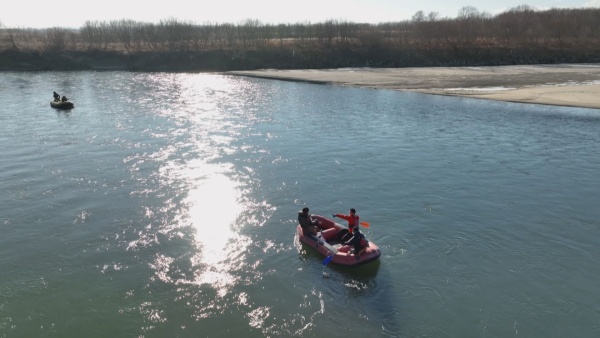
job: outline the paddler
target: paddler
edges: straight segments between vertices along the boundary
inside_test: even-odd
[[[356,214],[356,210],[351,207],[349,215],[341,214],[332,214],[333,218],[338,217],[348,221],[348,230],[346,231],[343,230],[338,234],[340,241],[344,242],[353,236],[354,230],[358,228],[360,222],[359,221],[360,217]]]

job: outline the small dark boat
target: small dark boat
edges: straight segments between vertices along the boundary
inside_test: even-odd
[[[72,102],[68,101],[51,101],[50,104],[51,107],[56,109],[65,110],[73,109],[74,108],[74,104]]]

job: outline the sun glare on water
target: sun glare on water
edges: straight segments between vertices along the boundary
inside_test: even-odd
[[[189,192],[187,199],[189,223],[195,231],[195,244],[198,250],[192,259],[196,273],[192,283],[200,285],[207,284],[215,288],[219,294],[224,295],[237,278],[233,275],[234,265],[240,264],[232,262],[232,253],[240,249],[243,241],[234,230],[236,221],[242,210],[242,206],[238,202],[238,194],[235,182],[228,178],[226,174],[222,172],[222,168],[206,164],[205,169],[213,171],[204,175]]]
[[[210,285],[216,289],[219,294],[224,294],[235,282],[234,270],[241,265],[240,257],[234,253],[243,250],[245,240],[236,231],[236,221],[243,211],[238,184],[232,177],[232,167],[228,164],[215,164],[210,160],[217,158],[219,152],[231,149],[232,134],[235,129],[228,120],[227,114],[222,114],[218,108],[221,94],[227,92],[231,84],[222,77],[211,77],[187,75],[180,79],[182,84],[179,100],[186,103],[181,111],[183,118],[191,123],[189,134],[193,137],[188,141],[196,158],[187,161],[181,168],[181,175],[187,186],[187,196],[184,202],[186,215],[182,215],[195,232],[195,246],[197,251],[192,258],[192,263],[196,272],[192,283]]]
[[[216,264],[226,258],[228,241],[234,237],[236,233],[231,229],[241,211],[241,207],[237,201],[237,193],[235,183],[222,173],[214,172],[205,177],[194,189],[189,192],[188,199],[190,221],[196,232],[196,241],[202,249],[202,261],[207,264]]]
[[[151,265],[159,279],[168,283],[212,288],[221,299],[233,289],[248,267],[248,248],[253,241],[239,230],[254,220],[241,217],[255,206],[244,197],[247,177],[237,172],[234,164],[224,159],[241,150],[236,142],[246,129],[247,119],[239,116],[246,116],[247,110],[236,98],[247,94],[249,88],[234,84],[239,80],[221,76],[201,74],[154,74],[142,77],[143,83],[162,96],[162,105],[147,108],[169,121],[166,128],[161,128],[151,135],[166,141],[159,151],[149,155],[140,155],[139,162],[150,159],[161,163],[158,172],[161,189],[159,195],[165,193],[170,196],[157,211],[147,214],[164,222],[159,231],[168,234],[173,241],[184,240],[187,250],[182,256],[180,251],[172,255],[168,250],[158,256]],[[149,226],[148,231],[137,243],[155,239],[154,228]],[[265,207],[260,202],[258,208]]]

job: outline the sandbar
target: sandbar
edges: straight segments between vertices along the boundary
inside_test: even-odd
[[[226,74],[283,80],[327,84],[420,92],[430,94],[468,97],[513,102],[551,105],[600,109],[600,64],[559,64],[557,65],[530,65],[471,67],[351,68],[311,70],[281,70],[267,69],[251,71],[231,71]]]

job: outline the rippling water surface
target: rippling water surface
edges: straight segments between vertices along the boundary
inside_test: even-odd
[[[277,337],[281,336],[484,337],[595,337],[600,335],[600,268],[600,208],[600,111],[504,103],[377,90],[272,81],[210,74],[52,72],[44,73],[0,73],[0,235],[0,337]],[[321,265],[322,257],[295,239],[296,212],[306,204],[315,213],[347,212],[352,206],[371,227],[365,234],[383,250],[380,261],[355,269]],[[49,108],[53,90],[72,98],[76,108],[66,113]]]

